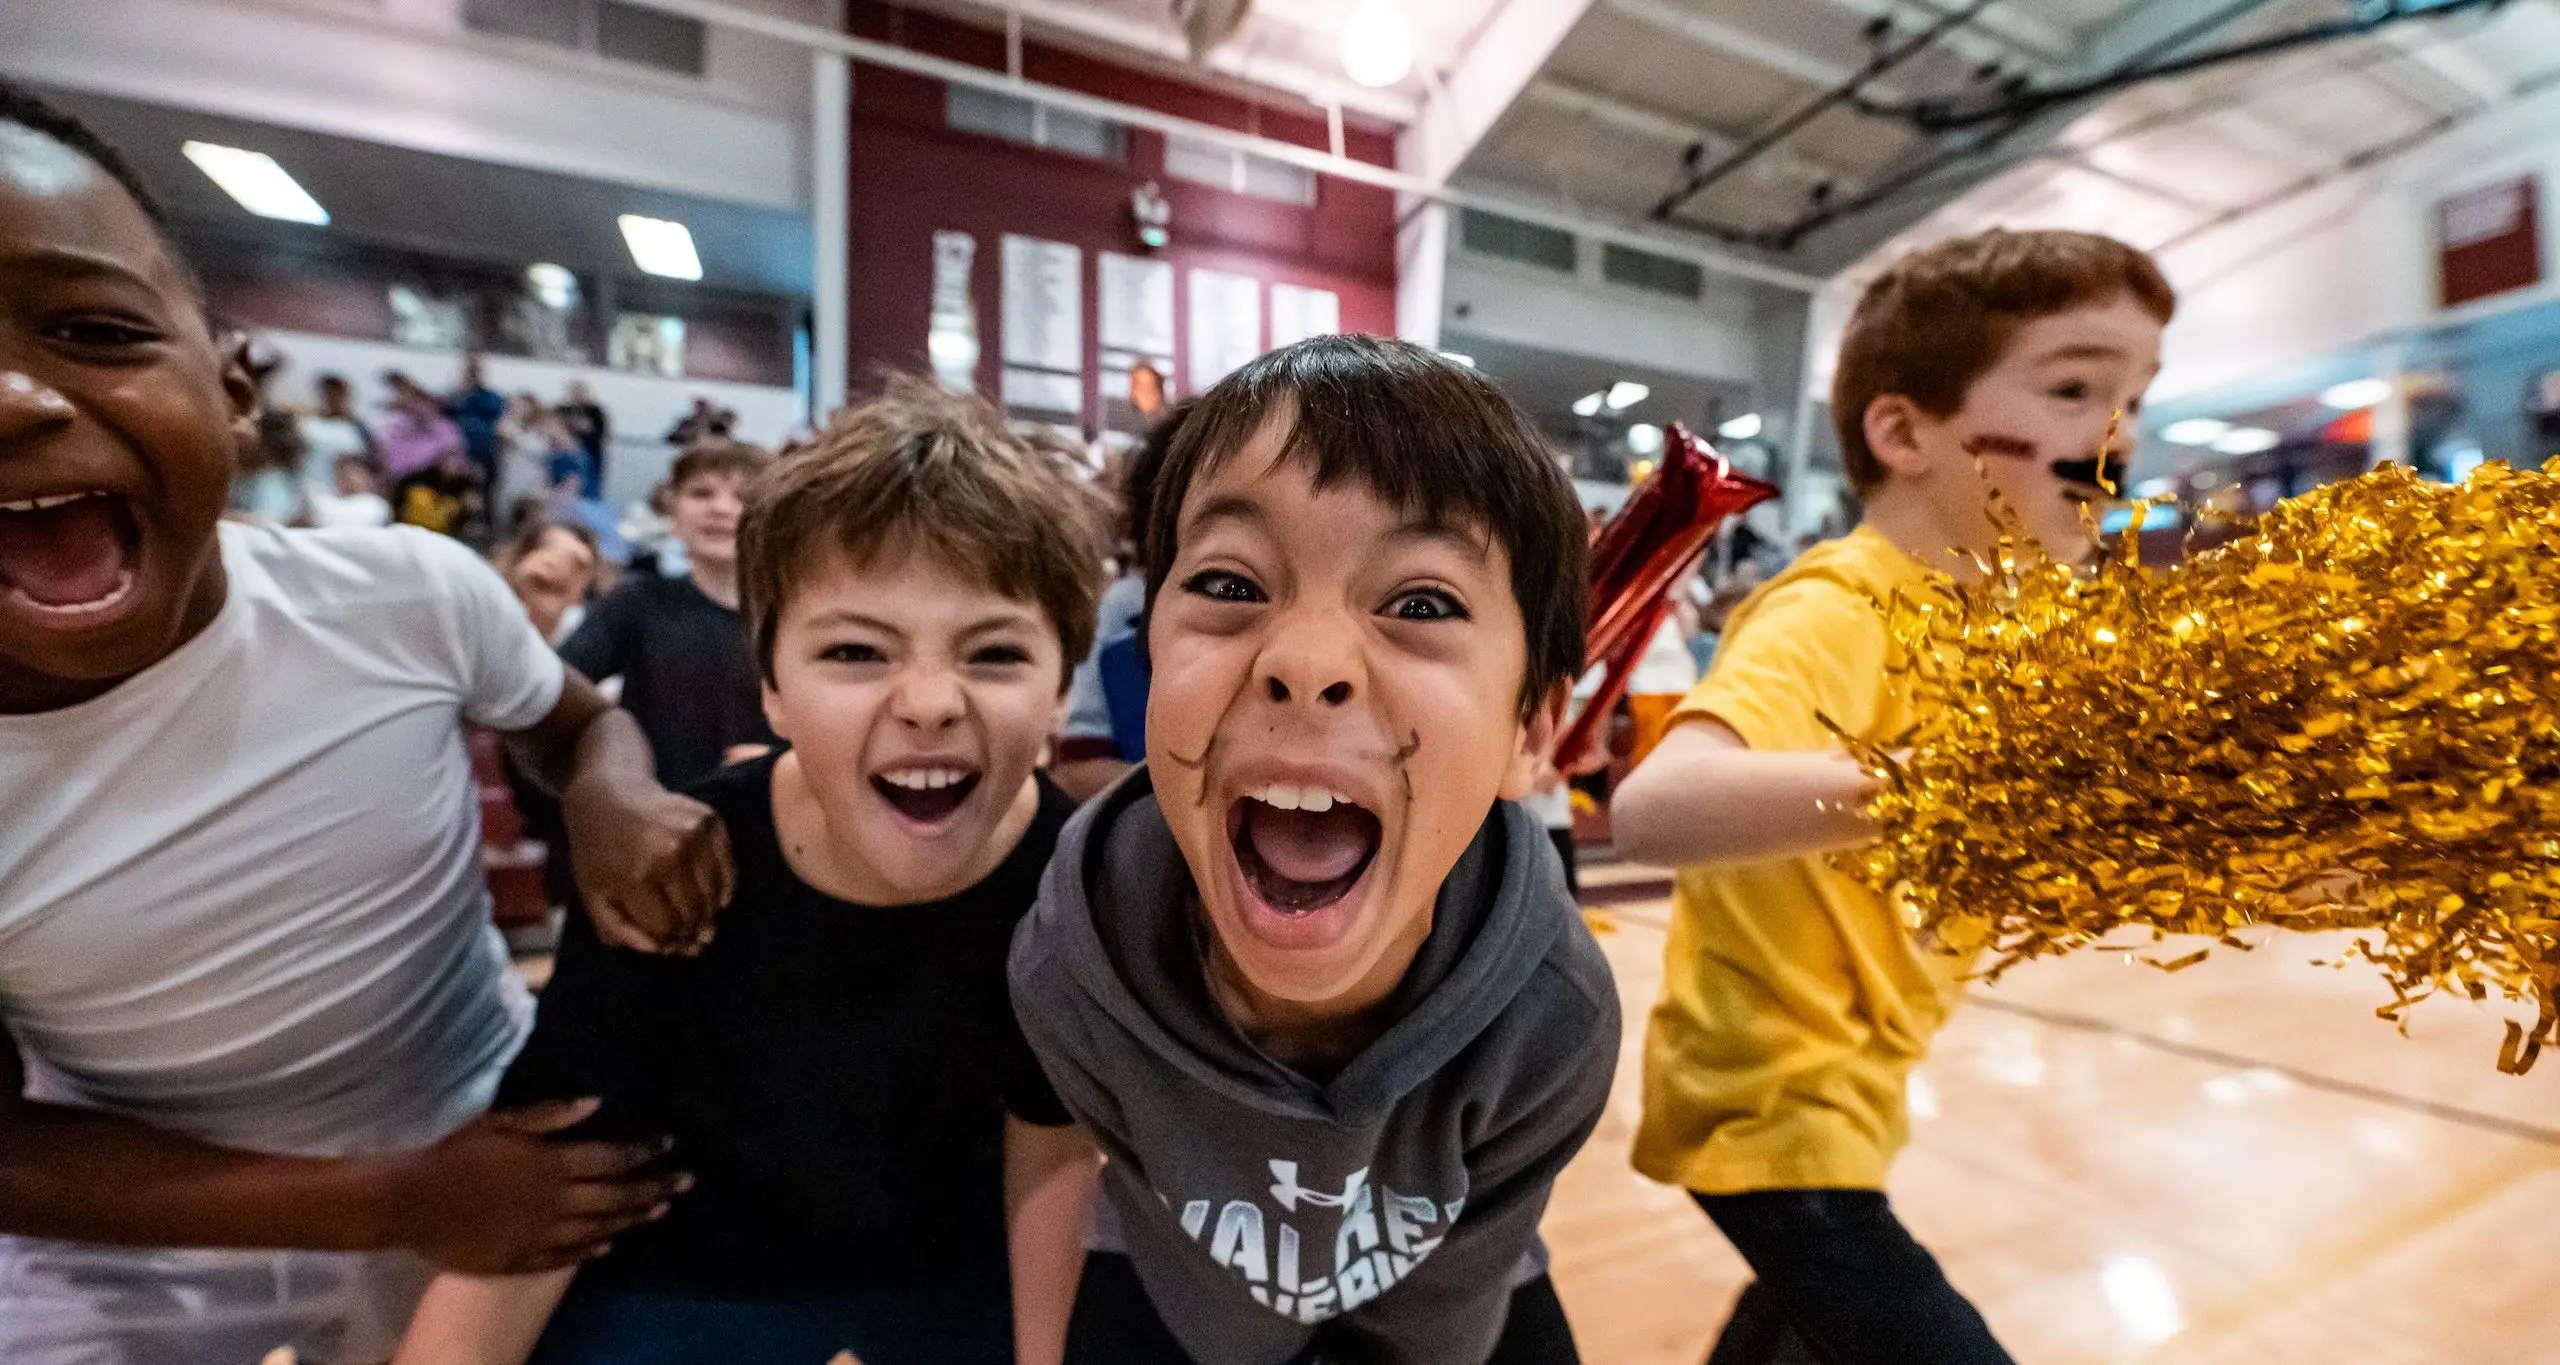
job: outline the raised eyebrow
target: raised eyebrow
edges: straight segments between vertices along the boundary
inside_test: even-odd
[[[1454,527],[1421,521],[1413,521],[1400,526],[1390,534],[1389,540],[1399,543],[1438,543],[1456,551],[1473,561],[1481,563],[1490,559],[1490,541],[1488,537],[1470,534]]]
[[[1185,520],[1180,529],[1187,534],[1198,534],[1222,522],[1235,521],[1255,530],[1267,530],[1269,519],[1261,504],[1249,496],[1239,493],[1227,493],[1211,498]]]
[[[30,250],[0,254],[0,265],[70,280],[105,278],[131,284],[149,291],[157,287],[148,275],[121,261],[94,253],[59,247],[44,247]]]

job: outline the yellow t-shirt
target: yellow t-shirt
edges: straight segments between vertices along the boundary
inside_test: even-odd
[[[1907,1138],[1905,1080],[1953,1003],[1967,962],[1919,944],[1887,902],[1814,856],[1761,863],[1683,868],[1676,879],[1663,995],[1650,1016],[1644,1067],[1644,1109],[1633,1164],[1649,1177],[1707,1193],[1814,1187],[1882,1189],[1888,1164]],[[1847,537],[1814,546],[1732,613],[1709,674],[1674,711],[1674,718],[1714,717],[1759,751],[1826,751],[1841,747],[1817,713],[1865,740],[1889,742],[1905,734],[1915,717],[1906,691],[1888,671],[1893,644],[1874,601],[1926,590],[1936,577],[1877,532],[1862,526]]]

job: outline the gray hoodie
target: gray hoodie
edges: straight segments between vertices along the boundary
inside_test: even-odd
[[[1510,1293],[1543,1261],[1535,1233],[1554,1179],[1594,1128],[1608,1095],[1621,1034],[1616,988],[1538,822],[1515,804],[1499,802],[1440,890],[1432,930],[1394,998],[1395,1023],[1328,1083],[1317,1084],[1264,1055],[1232,1026],[1207,993],[1192,880],[1141,768],[1071,819],[1013,947],[1009,971],[1019,1021],[1063,1100],[1110,1157],[1102,1180],[1107,1211],[1158,1314],[1199,1365],[1285,1365],[1322,1337],[1394,1365],[1479,1365],[1501,1332]]]

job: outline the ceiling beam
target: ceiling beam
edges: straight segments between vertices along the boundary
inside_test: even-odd
[[[1793,46],[1661,0],[1601,0],[1610,12],[1650,27],[1698,47],[1741,59],[1823,90],[1845,85],[1858,75],[1856,68],[1838,65]],[[1880,80],[1864,87],[1871,98],[1888,103],[1904,103],[1904,93]]]
[[[2077,42],[2063,29],[2015,5],[1995,5],[1945,36],[1940,44],[1968,61],[1979,63],[1997,61],[2013,69],[2023,66],[2033,75],[2067,68],[2076,54]],[[1901,27],[1915,30],[1946,16],[1955,8],[1943,0],[1823,0],[1831,6],[1866,19],[1882,17],[1894,18]]]
[[[2518,90],[2515,83],[2461,46],[2461,35],[2427,27],[2403,24],[2386,28],[2380,33],[2383,41],[2400,51],[2407,59],[2467,94],[2482,105],[2501,105],[2514,98]]]
[[[2270,4],[2274,0],[2151,0],[2129,6],[2117,19],[2089,33],[2081,43],[2075,67],[2086,77],[2098,77],[2132,63],[2153,64],[2201,47],[2215,35]]]
[[[1431,184],[1445,184],[1527,88],[1591,6],[1595,0],[1506,0],[1445,74],[1431,83],[1431,93],[1399,139],[1398,164]]]
[[[1724,156],[1743,141],[1741,136],[1704,126],[1684,117],[1541,76],[1522,93],[1530,102],[1634,136],[1646,137],[1678,148],[1702,142],[1709,157]],[[1855,183],[1859,177],[1844,168],[1788,152],[1774,152],[1761,162],[1784,176],[1808,186],[1828,181],[1845,187]]]
[[[1165,72],[1209,72],[1322,107],[1337,100],[1344,110],[1401,125],[1409,123],[1418,115],[1419,103],[1404,92],[1359,87],[1337,72],[1253,55],[1245,42],[1229,42],[1211,53],[1204,64],[1191,62],[1187,42],[1171,22],[1151,22],[1121,12],[1069,0],[930,0],[926,6],[984,23],[1002,24],[1008,11],[1018,11],[1027,27],[1057,37],[1092,44],[1110,55],[1137,54]]]

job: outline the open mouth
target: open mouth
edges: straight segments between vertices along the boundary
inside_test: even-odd
[[[0,588],[14,601],[45,616],[74,619],[104,612],[126,600],[135,585],[140,536],[138,524],[124,498],[98,490],[0,502]]]
[[[1232,803],[1227,828],[1240,871],[1255,894],[1276,912],[1293,915],[1310,913],[1340,901],[1361,880],[1380,847],[1382,826],[1375,815],[1328,789],[1275,784],[1264,787]]]
[[[2083,502],[2101,497],[2113,497],[2123,486],[2126,462],[2112,451],[2091,458],[2054,461],[2050,467],[2054,476],[2068,486],[2066,492],[2076,493]]]
[[[980,782],[980,774],[952,767],[918,767],[891,770],[876,774],[870,779],[876,792],[903,816],[918,823],[931,824],[944,820],[961,808]]]

